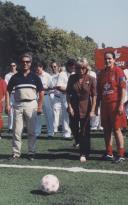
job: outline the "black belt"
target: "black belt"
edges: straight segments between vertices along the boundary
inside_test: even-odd
[[[36,99],[31,100],[27,99],[24,99],[19,101],[20,102],[31,102],[35,100]]]

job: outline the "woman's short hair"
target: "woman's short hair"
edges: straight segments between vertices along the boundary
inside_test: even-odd
[[[78,66],[79,67],[86,67],[89,71],[90,68],[87,58],[83,57],[84,58],[78,58],[77,62],[76,67]]]

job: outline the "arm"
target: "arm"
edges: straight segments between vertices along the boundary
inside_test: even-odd
[[[90,114],[90,118],[91,117],[95,116],[96,102],[96,96],[93,96],[92,99],[92,106]]]
[[[5,111],[8,115],[10,112],[10,108],[11,110],[10,105],[10,95],[8,91],[7,91],[5,95]]]
[[[120,93],[119,103],[118,112],[120,115],[123,114],[124,110],[124,106],[126,94],[126,79],[123,71],[121,69],[119,70],[118,71],[118,76],[119,82],[118,82]]]
[[[94,78],[92,78],[91,91],[90,89],[91,95],[91,99],[92,103],[91,107],[90,116],[91,117],[95,116],[96,102],[96,79]]]
[[[58,77],[58,80],[55,88],[59,91],[63,93],[66,93],[67,85],[68,81],[68,77],[66,73],[65,72],[61,72]]]
[[[97,93],[96,102],[95,114],[98,115],[98,110],[100,106],[101,102],[101,92],[102,94],[101,84],[100,73],[97,79],[97,83],[96,90]]]
[[[126,93],[126,89],[124,88],[122,88],[121,91],[120,103],[119,104],[118,111],[120,115],[123,113],[124,107],[125,97]]]
[[[74,111],[71,104],[70,99],[70,97],[67,93],[66,98],[67,96],[67,102],[68,106],[67,109],[68,113],[72,116],[74,116]]]
[[[44,91],[40,91],[38,97],[38,104],[37,113],[40,114],[42,113],[42,108],[44,95]]]
[[[6,88],[5,99],[5,111],[8,115],[9,114],[11,109],[10,102],[10,95],[13,89],[14,85],[14,77],[12,77],[9,81],[9,82]]]
[[[68,107],[67,108],[68,113],[72,116],[74,116],[74,111],[71,104],[71,86],[72,88],[70,81],[71,83],[71,78],[69,78],[66,91],[66,95]]]
[[[66,87],[64,86],[57,86],[54,88],[61,92],[65,93],[66,91]]]

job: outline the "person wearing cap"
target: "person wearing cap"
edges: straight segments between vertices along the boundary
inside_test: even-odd
[[[12,131],[13,127],[13,115],[14,111],[13,107],[14,103],[14,90],[13,90],[10,95],[10,112],[8,114],[8,129],[9,133]],[[8,86],[8,83],[12,76],[17,73],[17,65],[15,61],[13,61],[11,62],[9,68],[10,66],[10,72],[5,75],[5,81]]]
[[[78,138],[80,147],[80,161],[81,163],[86,162],[88,155],[89,157],[90,149],[90,117],[94,116],[95,115],[96,97],[96,80],[92,76],[88,75],[88,62],[86,58],[81,58],[77,61],[76,65],[75,74],[70,76],[69,79],[66,91],[67,91],[68,112],[69,112],[71,122],[72,126],[72,130],[73,136],[75,136]]]
[[[32,55],[29,53],[24,53],[20,58],[20,67],[19,72],[12,76],[9,82],[7,87],[6,100],[6,112],[9,113],[10,111],[10,100],[9,96],[14,88],[15,88],[14,97],[14,113],[13,132],[12,149],[13,153],[11,157],[8,159],[12,160],[16,160],[20,158],[21,154],[21,142],[23,127],[24,121],[25,121],[27,129],[28,135],[28,157],[29,161],[34,159],[35,149],[36,135],[35,133],[37,114],[38,113],[42,112],[42,105],[44,92],[43,91],[43,86],[40,79],[36,74],[32,72],[31,68],[32,64]],[[37,102],[37,93],[39,97]]]

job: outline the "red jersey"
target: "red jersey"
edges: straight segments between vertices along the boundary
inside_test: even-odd
[[[5,96],[7,86],[5,81],[2,79],[0,79],[0,112],[2,112],[2,108],[3,100]]]
[[[106,103],[115,102],[119,101],[121,96],[121,92],[122,88],[126,88],[126,81],[124,73],[122,69],[118,67],[115,67],[111,69],[105,69],[101,71],[98,78],[97,88],[98,95],[102,102],[102,103]]]
[[[0,80],[0,102],[2,100],[5,95],[7,86],[5,80],[1,79]]]
[[[2,114],[3,110],[3,102],[5,95],[7,86],[5,81],[2,79],[0,79],[0,130],[3,126]]]

